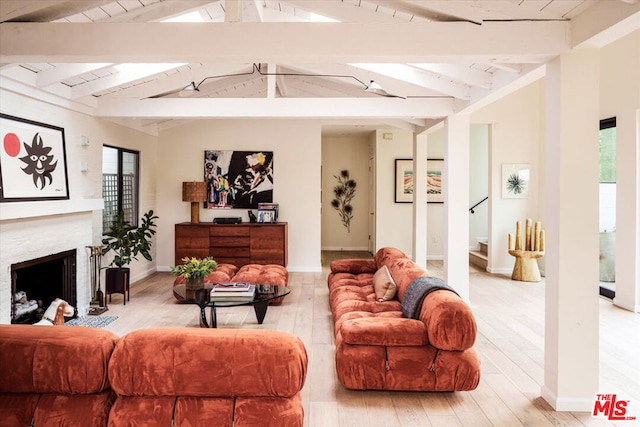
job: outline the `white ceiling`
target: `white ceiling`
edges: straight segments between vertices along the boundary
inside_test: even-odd
[[[312,0],[116,0],[0,0],[0,87],[153,133],[196,119],[219,117],[292,118],[318,118],[335,132],[364,132],[376,126],[390,126],[418,131],[457,111],[470,111],[513,88],[543,76],[543,64],[558,55],[582,46],[601,46],[640,27],[640,4],[635,0]],[[384,97],[364,90],[372,79],[394,97]],[[184,98],[178,92],[193,81],[199,90]]]

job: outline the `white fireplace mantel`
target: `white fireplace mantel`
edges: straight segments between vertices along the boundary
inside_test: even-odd
[[[76,213],[99,210],[103,210],[104,202],[102,198],[99,199],[79,199],[46,201],[14,202],[0,204],[0,221],[22,219],[56,215]]]

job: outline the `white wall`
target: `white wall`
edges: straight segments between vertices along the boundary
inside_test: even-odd
[[[544,182],[544,173],[540,165],[541,152],[539,147],[544,139],[544,120],[540,118],[544,108],[544,81],[537,81],[516,92],[501,99],[472,115],[471,119],[473,123],[488,123],[492,124],[489,161],[490,180],[489,195],[489,271],[495,273],[511,273],[515,261],[507,252],[507,233],[515,233],[515,221],[523,221],[527,218],[543,221],[543,205],[539,203],[541,187],[539,182]],[[501,198],[502,164],[529,163],[531,170],[531,178],[528,198],[522,199]],[[544,230],[544,221],[541,226]]]
[[[377,233],[376,247],[396,246],[408,255],[412,257],[412,205],[408,203],[394,203],[395,158],[413,158],[413,134],[406,131],[395,130],[393,141],[382,139],[381,135],[390,130],[379,130],[377,134],[376,147],[376,184],[378,188],[376,204],[377,224]],[[479,194],[487,195],[488,179],[487,175],[488,161],[488,126],[483,124],[471,126],[470,138],[473,149],[470,163],[475,163],[472,168],[475,172],[471,177],[475,182],[471,189]],[[444,203],[429,203],[427,207],[427,259],[443,259],[444,243]],[[444,159],[444,129],[439,128],[427,135],[427,159]],[[474,220],[476,224],[470,233],[470,245],[475,245],[476,236],[487,237],[488,216],[486,202],[484,208],[479,209]]]
[[[293,271],[320,271],[320,234],[321,148],[320,124],[312,120],[270,120],[207,120],[197,121],[162,132],[158,139],[158,213],[160,217],[158,239],[158,265],[160,270],[168,270],[174,263],[174,224],[190,221],[190,204],[182,201],[181,190],[183,181],[203,180],[203,158],[205,150],[261,150],[274,152],[274,202],[279,203],[279,221],[288,222],[288,270]],[[248,221],[247,209],[205,209],[200,208],[200,222],[207,222],[218,216],[239,216]]]
[[[369,138],[365,136],[358,136],[354,137],[322,137],[322,233],[321,238],[323,250],[368,250],[369,202]],[[356,192],[351,204],[353,208],[353,217],[350,222],[350,233],[345,227],[337,210],[331,206],[331,201],[335,198],[333,190],[338,184],[336,177],[339,177],[342,170],[347,170],[351,179],[357,183]]]
[[[0,89],[0,111],[6,114],[64,128],[70,200],[38,202],[0,203],[0,323],[10,323],[11,289],[9,269],[11,264],[72,249],[77,250],[77,307],[80,315],[87,312],[91,298],[88,252],[85,246],[99,244],[102,236],[102,143],[142,149],[143,165],[148,166],[142,177],[142,210],[153,208],[155,204],[155,138],[108,122],[32,99]],[[144,262],[132,264],[132,275],[134,279],[155,270],[155,263]],[[81,145],[81,136],[86,136],[90,142],[88,146]],[[81,165],[85,161],[87,165],[87,171],[81,172]]]
[[[444,203],[428,203],[427,208],[427,258],[430,259],[440,260],[444,259],[444,245],[445,231],[444,227],[445,215]],[[445,135],[443,127],[438,127],[440,128],[427,136],[427,157],[430,159],[444,159]]]
[[[377,191],[375,207],[376,213],[376,250],[385,247],[395,247],[402,251],[410,257],[412,256],[412,237],[413,227],[411,203],[395,203],[394,189],[395,185],[395,159],[411,159],[413,155],[413,133],[405,130],[390,130],[386,129],[376,131],[375,153],[376,173],[376,187]],[[393,133],[393,139],[383,139],[382,133]]]

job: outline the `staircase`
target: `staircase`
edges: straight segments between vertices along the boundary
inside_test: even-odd
[[[483,239],[478,239],[478,249],[469,251],[469,263],[477,267],[483,271],[486,271],[488,264],[488,244],[487,240]]]

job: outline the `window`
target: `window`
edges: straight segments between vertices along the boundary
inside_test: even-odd
[[[600,159],[600,183],[616,183],[616,117],[613,118],[605,119],[600,121],[600,135],[599,139]]]
[[[120,211],[124,211],[124,219],[136,228],[138,224],[139,200],[138,182],[139,176],[139,152],[108,146],[103,146],[103,182],[102,186],[104,203],[103,218],[103,231],[107,231],[117,218]]]
[[[600,295],[613,299],[615,295],[615,278],[616,200],[616,117],[600,120],[599,146],[600,196],[599,228],[600,234],[600,258],[599,262],[600,276]]]

